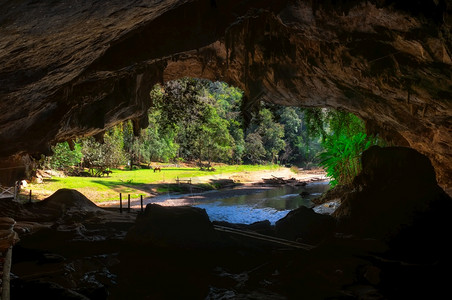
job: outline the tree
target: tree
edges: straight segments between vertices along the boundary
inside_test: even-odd
[[[63,170],[71,166],[78,165],[81,161],[82,157],[81,146],[79,143],[75,143],[74,150],[71,150],[67,142],[59,143],[52,147],[53,152],[52,156],[48,157],[48,164],[50,168]]]
[[[322,150],[322,148],[318,136],[312,136],[310,135],[305,121],[306,117],[303,109],[296,107],[285,107],[278,110],[277,113],[279,117],[279,121],[284,127],[284,139],[286,146],[284,150],[280,153],[280,158],[282,162],[289,163],[305,167],[312,164],[317,164],[316,154]]]
[[[227,121],[229,134],[232,138],[230,157],[224,161],[241,164],[245,149],[245,144],[243,126],[242,118],[240,109],[241,107],[243,92],[237,88],[230,86],[223,82],[215,81],[217,82],[210,82],[207,87],[207,93],[209,98],[212,99],[211,103],[216,109],[219,117]]]
[[[269,109],[262,109],[257,116],[255,116],[252,122],[255,123],[255,127],[254,132],[261,136],[262,143],[266,153],[265,158],[274,162],[279,152],[284,149],[285,145],[284,138],[284,126],[274,121],[272,113]]]
[[[228,88],[226,84],[191,78],[184,78],[179,80],[169,82],[162,86],[156,86],[151,93],[152,102],[158,118],[158,134],[160,138],[164,136],[174,138],[175,143],[179,156],[189,160],[208,161],[230,161],[233,153],[234,139],[229,132],[229,122],[225,117],[231,104],[239,97],[236,89]],[[222,91],[222,94],[211,94],[211,90]],[[229,97],[229,92],[234,95]],[[155,135],[154,140],[159,140]]]
[[[230,159],[232,152],[233,139],[228,130],[228,123],[226,120],[219,117],[215,109],[212,105],[206,103],[202,109],[202,113],[196,122],[190,122],[184,127],[185,135],[183,136],[190,136],[189,140],[185,145],[193,156],[195,158],[201,163],[203,160],[207,160],[209,165],[210,165],[212,161],[226,161]]]
[[[237,164],[241,164],[245,151],[246,148],[245,143],[244,133],[242,128],[242,124],[235,120],[231,119],[228,123],[228,129],[230,134],[233,139],[232,151],[231,162]]]
[[[182,123],[193,123],[202,118],[203,107],[205,100],[202,98],[205,88],[201,80],[193,78],[183,78],[181,79],[167,82],[163,87],[158,85],[153,90],[151,93],[151,100],[154,106],[150,109],[156,109],[160,111],[160,118],[161,126],[166,129],[175,129],[176,126]]]
[[[100,169],[98,168],[104,167],[104,154],[101,147],[101,144],[96,141],[93,137],[87,137],[89,138],[82,139],[81,143],[82,147],[81,151],[83,155],[83,165],[88,168],[89,168],[91,175],[95,175],[96,171],[95,169]]]
[[[160,110],[150,110],[148,114],[149,126],[146,128],[141,130],[140,136],[134,136],[133,132],[132,125],[128,123],[126,131],[129,137],[125,138],[127,142],[127,147],[128,159],[135,164],[142,163],[149,163],[152,161],[160,161],[167,162],[175,157],[177,152],[178,146],[174,141],[176,134],[174,130],[170,130],[162,131],[160,124]]]
[[[260,164],[265,157],[266,155],[266,151],[263,145],[262,138],[259,133],[255,132],[247,135],[245,141],[245,156],[251,163],[256,164]]]
[[[125,163],[126,157],[123,148],[124,148],[123,139],[123,132],[120,127],[115,127],[104,134],[104,142],[102,143],[98,142],[92,137],[81,139],[81,152],[83,155],[83,165],[88,168],[89,168],[91,175],[99,175],[99,172],[107,168],[113,168]]]
[[[149,126],[144,130],[144,134],[142,134],[142,138],[145,142],[147,146],[147,150],[149,154],[149,161],[160,161],[167,162],[175,158],[178,150],[179,146],[175,141],[176,131],[166,130],[168,131],[163,131],[160,125],[160,110],[153,110],[149,112]]]
[[[223,82],[215,81],[217,82],[209,82],[207,86],[208,96],[213,99],[213,102],[217,109],[218,114],[221,118],[229,120],[241,121],[241,111],[240,111],[242,100],[243,92],[237,88],[230,86]]]
[[[350,113],[340,111],[326,110],[327,109],[319,110],[308,110],[307,114],[310,116],[310,127],[312,131],[322,135],[322,144],[324,151],[319,154],[320,161],[320,165],[326,169],[328,175],[332,178],[331,185],[334,186],[338,184],[346,184],[351,183],[354,178],[361,170],[361,166],[360,157],[363,151],[373,145],[378,144],[382,145],[382,141],[378,137],[372,136],[366,136],[364,124],[361,119]],[[323,128],[316,128],[319,126]]]
[[[104,133],[104,141],[101,145],[101,150],[104,156],[103,162],[103,166],[107,168],[114,168],[120,165],[124,164],[127,159],[126,154],[124,151],[124,143],[122,127],[120,126],[116,126]]]
[[[277,161],[305,166],[316,162],[320,157],[326,166],[328,154],[347,153],[339,148],[347,146],[347,151],[360,148],[373,138],[364,135],[364,125],[359,118],[347,113],[325,109],[305,109],[290,107],[281,107],[273,104],[261,103],[260,110],[251,113],[252,117],[248,128],[244,128],[242,98],[243,93],[239,89],[229,86],[223,82],[214,82],[193,78],[184,78],[168,82],[163,85],[156,85],[150,93],[151,108],[148,113],[149,127],[142,130],[140,136],[134,136],[132,122],[126,122],[109,130],[104,137],[105,143],[101,145],[91,138],[80,140],[80,152],[86,166],[102,168],[115,166],[129,161],[130,165],[179,159],[214,162],[240,163],[244,160],[252,163],[273,162]],[[351,168],[343,167],[333,168],[334,172],[346,172],[341,170],[357,169],[356,166]],[[321,156],[315,155],[324,148],[326,153]],[[63,148],[55,150],[61,152],[60,156],[68,151]],[[329,162],[333,161],[337,162],[341,159],[328,159]],[[348,143],[357,143],[352,147]],[[359,139],[364,138],[365,143]]]

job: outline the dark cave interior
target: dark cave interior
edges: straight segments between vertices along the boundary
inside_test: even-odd
[[[296,229],[292,239],[315,243],[315,250],[284,249],[261,242],[252,242],[215,231],[203,212],[191,209],[166,211],[151,205],[141,214],[120,215],[116,212],[100,209],[75,191],[65,190],[41,203],[28,205],[0,200],[1,218],[13,218],[20,240],[14,247],[11,289],[11,299],[20,299],[44,292],[49,299],[122,299],[126,297],[162,299],[248,299],[252,297],[266,299],[386,299],[415,297],[434,298],[447,290],[450,279],[450,217],[452,174],[452,0],[290,1],[170,0],[125,2],[118,0],[64,2],[21,0],[3,2],[0,17],[0,57],[3,63],[0,67],[0,181],[9,184],[23,175],[34,157],[49,153],[51,145],[80,136],[99,135],[115,124],[131,119],[137,128],[146,126],[146,113],[149,107],[149,92],[154,84],[188,76],[224,81],[239,87],[245,92],[246,109],[262,101],[294,106],[335,108],[351,112],[363,119],[369,132],[378,134],[397,147],[368,149],[363,155],[363,171],[341,196],[342,204],[332,217],[319,216],[309,211],[296,211],[276,226],[258,224],[253,227],[237,224],[240,228],[270,235],[285,236]],[[317,240],[308,241],[314,230]]]

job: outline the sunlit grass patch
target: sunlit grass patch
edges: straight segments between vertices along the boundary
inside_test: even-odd
[[[119,193],[123,193],[123,200],[129,193],[134,200],[142,195],[145,197],[150,196],[152,192],[164,193],[167,192],[177,192],[176,188],[169,189],[162,184],[168,183],[175,183],[176,179],[189,178],[239,172],[248,172],[279,169],[277,165],[228,165],[215,167],[215,171],[201,171],[197,168],[192,168],[162,167],[162,172],[155,172],[151,169],[122,170],[118,169],[112,169],[113,173],[109,176],[99,177],[76,177],[72,176],[64,177],[55,177],[44,180],[44,183],[38,184],[30,184],[26,189],[22,190],[22,200],[28,199],[28,193],[31,188],[34,199],[41,200],[49,196],[59,189],[66,188],[77,190],[83,194],[89,199],[95,202],[110,201],[119,199]],[[155,187],[156,184],[161,184],[159,187]],[[216,188],[214,186],[209,188]]]

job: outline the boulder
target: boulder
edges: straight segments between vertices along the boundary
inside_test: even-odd
[[[14,219],[6,217],[0,217],[0,252],[2,252],[12,246],[19,241],[19,238],[17,233],[13,230],[16,223]]]
[[[341,199],[344,195],[349,193],[353,188],[354,187],[350,184],[346,184],[348,185],[337,185],[324,193],[319,197],[315,198],[311,200],[315,205],[319,205],[324,204],[331,201],[341,201]]]
[[[437,184],[434,170],[428,158],[412,149],[401,147],[392,147],[382,148],[374,145],[362,154],[362,172],[355,178],[352,191],[344,196],[341,206],[332,214],[338,219],[338,231],[349,233],[368,238],[374,238],[384,241],[403,252],[405,257],[411,253],[436,252],[445,251],[447,242],[446,238],[452,228],[450,217],[452,206],[452,200]]]
[[[309,243],[318,243],[327,238],[331,237],[333,233],[335,225],[335,220],[331,216],[314,213],[313,209],[302,206],[290,212],[283,218],[277,221],[275,225],[276,235],[285,239],[294,240],[300,239],[304,242]]]
[[[70,189],[60,189],[53,194],[47,198],[35,204],[29,210],[37,214],[37,218],[42,220],[46,219],[51,220],[55,220],[61,217],[70,212],[75,213],[82,214],[85,212],[92,212],[101,211],[102,209],[95,204],[85,196],[76,190]]]
[[[187,206],[177,207],[166,207],[155,204],[148,204],[143,214],[137,217],[136,224],[127,234],[126,239],[128,243],[143,244],[166,248],[178,248],[187,249],[208,248],[214,246],[217,236],[213,226],[205,210],[200,208]]]
[[[225,227],[242,230],[250,231],[266,235],[274,235],[274,228],[271,224],[269,220],[264,220],[262,221],[258,221],[251,224],[230,223],[225,221],[214,221],[213,224]]]
[[[0,230],[11,230],[13,229],[16,222],[14,219],[7,217],[0,217]]]

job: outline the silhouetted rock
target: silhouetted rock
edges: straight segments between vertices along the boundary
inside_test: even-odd
[[[446,251],[447,236],[452,228],[450,217],[452,206],[452,200],[436,183],[435,171],[427,157],[410,148],[396,147],[381,148],[375,145],[362,154],[362,172],[354,180],[354,190],[344,196],[341,206],[332,214],[338,219],[339,231],[351,233],[364,237],[369,237],[383,240],[404,253],[405,258],[411,255],[424,255]]]
[[[128,233],[126,237],[127,241],[132,243],[145,244],[161,247],[165,247],[186,248],[190,249],[199,248],[207,248],[212,247],[216,240],[216,234],[212,224],[205,210],[200,208],[187,206],[179,207],[166,207],[155,204],[148,204],[143,214],[137,217],[136,224]]]
[[[317,243],[332,236],[335,224],[335,220],[330,216],[315,213],[311,208],[302,206],[290,212],[283,218],[277,221],[275,225],[276,234],[277,236],[292,240],[300,239],[304,242],[311,243]]]
[[[251,224],[245,224],[231,223],[224,221],[215,221],[211,222],[215,225],[217,225],[232,228],[234,229],[247,230],[266,235],[274,235],[274,226],[271,225],[270,221],[266,220],[255,222]]]
[[[315,198],[311,200],[314,204],[318,205],[323,204],[330,201],[340,201],[343,196],[353,190],[353,186],[351,184],[347,185],[337,185],[327,191],[319,197]]]
[[[304,198],[310,195],[310,193],[306,191],[302,191],[300,194],[301,197]]]

